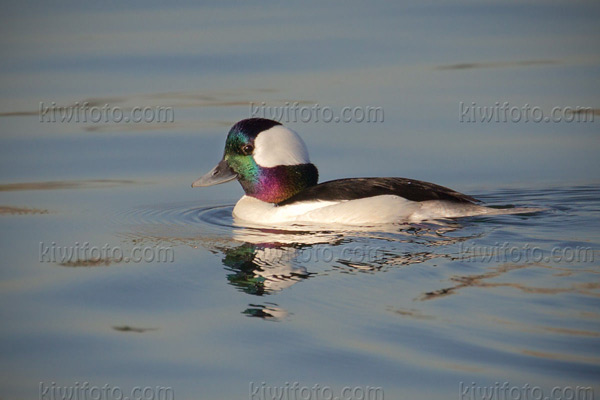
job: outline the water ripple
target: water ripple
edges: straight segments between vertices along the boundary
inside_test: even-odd
[[[199,227],[203,229],[227,231],[233,228],[233,219],[231,215],[233,205],[215,205],[198,207],[196,203],[188,203],[180,203],[149,206],[145,206],[124,211],[115,215],[113,218],[117,224],[141,228],[145,226],[162,226],[166,229],[176,227],[191,228],[197,231]]]

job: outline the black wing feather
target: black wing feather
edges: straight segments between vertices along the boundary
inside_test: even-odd
[[[460,203],[475,203],[480,201],[472,197],[442,186],[427,182],[411,179],[391,177],[387,178],[353,178],[333,180],[312,186],[277,204],[281,206],[298,202],[316,200],[330,201],[341,200],[353,200],[382,195],[396,195],[412,201],[445,200]]]

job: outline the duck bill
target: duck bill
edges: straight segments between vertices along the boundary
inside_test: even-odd
[[[232,170],[226,160],[221,160],[213,169],[203,176],[197,180],[192,183],[192,187],[205,187],[219,184],[234,180],[238,177],[236,173]]]

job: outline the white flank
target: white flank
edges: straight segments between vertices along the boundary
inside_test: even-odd
[[[535,212],[541,210],[530,208],[506,209],[495,209],[474,204],[458,203],[440,200],[417,202],[411,201],[395,195],[382,195],[361,199],[345,201],[309,201],[296,203],[285,206],[278,206],[247,196],[243,196],[236,205],[233,211],[233,215],[237,222],[244,226],[272,226],[278,224],[306,222],[310,223],[361,226],[395,223],[413,223],[429,220],[484,215],[496,215]]]

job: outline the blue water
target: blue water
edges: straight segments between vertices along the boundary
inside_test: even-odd
[[[0,30],[0,144],[0,252],[0,399],[50,398],[44,387],[112,386],[129,395],[134,387],[170,387],[176,399],[266,399],[264,388],[329,387],[340,400],[344,389],[379,388],[387,399],[483,398],[477,388],[519,387],[538,387],[546,398],[574,398],[568,388],[588,388],[599,396],[600,355],[600,198],[598,122],[600,7],[594,2],[523,3],[450,3],[269,5],[179,3],[167,6],[157,2],[98,4],[24,2],[4,7]],[[540,212],[341,231],[284,231],[236,227],[230,213],[242,191],[237,183],[192,190],[189,184],[219,161],[228,128],[263,103],[275,107],[294,103],[332,107],[382,107],[384,121],[339,123],[283,121],[303,137],[323,180],[356,176],[401,176],[435,182],[474,196],[491,206],[541,208]],[[40,103],[66,106],[86,102],[130,110],[134,107],[173,106],[173,123],[109,123],[40,122]],[[502,104],[539,106],[546,114],[554,107],[592,107],[595,122],[461,122],[460,103],[487,106]],[[86,247],[115,249],[130,257],[134,249],[150,251],[142,261],[90,256],[62,260],[58,251]]]

